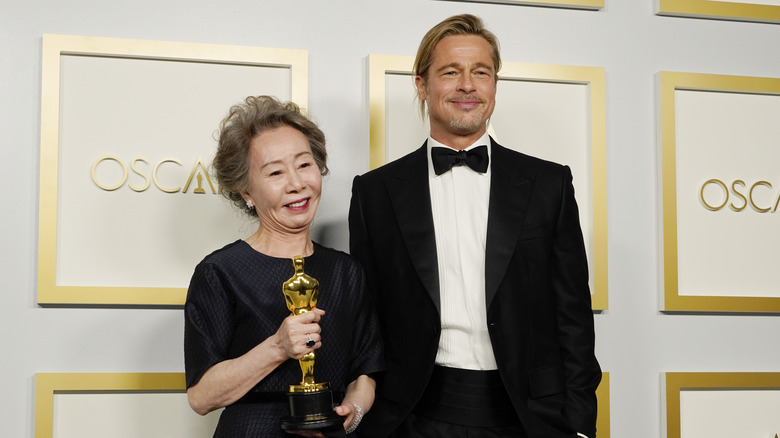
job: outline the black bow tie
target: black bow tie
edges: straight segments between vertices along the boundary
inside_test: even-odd
[[[465,164],[473,170],[480,173],[485,173],[488,168],[489,159],[488,155],[487,146],[482,145],[467,151],[456,151],[449,148],[439,147],[432,147],[431,151],[432,161],[435,173],[437,176],[448,171],[454,166],[459,166]]]

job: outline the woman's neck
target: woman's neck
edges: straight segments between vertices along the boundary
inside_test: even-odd
[[[300,233],[291,234],[270,232],[261,226],[254,234],[245,240],[252,248],[259,252],[272,257],[287,258],[291,258],[297,256],[310,256],[314,250],[313,243],[310,236],[310,232],[308,228]]]

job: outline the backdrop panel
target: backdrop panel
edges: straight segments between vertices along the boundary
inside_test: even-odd
[[[503,145],[531,155],[569,165],[572,170],[589,261],[593,309],[603,310],[608,308],[605,102],[605,76],[603,68],[519,63],[503,63],[499,78],[495,110],[490,120],[489,131],[495,140]],[[369,86],[371,169],[419,148],[428,134],[428,121],[422,119],[416,104],[412,71],[413,57],[369,55]]]
[[[666,399],[666,438],[730,438],[737,437],[774,438],[780,431],[780,418],[777,414],[780,410],[780,373],[665,373]]]
[[[662,15],[686,17],[718,19],[775,23],[780,23],[780,0],[732,0],[728,1],[714,0],[657,0],[657,14]]]
[[[723,311],[780,312],[780,290],[777,286],[774,263],[780,256],[780,235],[777,212],[780,190],[776,163],[780,160],[780,151],[776,144],[780,132],[780,79],[664,72],[660,75],[663,229],[663,258],[664,292],[662,296],[662,309],[674,311]]]
[[[221,411],[215,411],[205,416],[199,416],[190,409],[186,398],[184,373],[135,373],[93,374],[89,373],[61,374],[39,373],[36,379],[35,438],[77,438],[128,437],[204,438],[212,436]]]
[[[182,305],[194,265],[208,253],[251,232],[248,221],[217,194],[216,181],[210,176],[210,163],[216,149],[215,136],[219,121],[226,115],[229,107],[250,95],[269,94],[307,106],[307,51],[297,50],[53,35],[44,35],[43,50],[38,287],[39,304],[103,304]]]
[[[493,3],[497,3],[513,5],[538,6],[581,9],[592,10],[598,10],[604,8],[605,4],[605,0],[453,0],[455,1],[470,2]]]

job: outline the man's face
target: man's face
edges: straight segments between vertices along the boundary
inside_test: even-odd
[[[494,109],[496,89],[496,74],[493,64],[490,45],[483,37],[476,35],[452,35],[444,38],[438,42],[433,53],[433,61],[427,73],[427,78],[417,76],[415,80],[419,97],[426,102],[430,120],[431,136],[438,141],[456,148],[465,148],[485,133],[487,121]]]

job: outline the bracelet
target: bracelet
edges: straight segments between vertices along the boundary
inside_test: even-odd
[[[357,428],[361,421],[363,416],[363,412],[362,408],[358,405],[352,401],[351,405],[352,404],[356,411],[354,420],[346,430],[345,429],[346,434],[350,434],[354,432]]]

